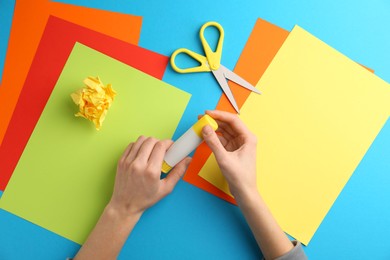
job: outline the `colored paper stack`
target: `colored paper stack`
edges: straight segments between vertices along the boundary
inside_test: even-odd
[[[137,46],[143,18],[42,0],[16,2],[13,24],[0,90],[0,190],[5,191],[0,200],[1,208],[79,244],[84,242],[111,195],[117,159],[127,144],[142,134],[159,138],[172,138],[190,99],[190,94],[161,81],[168,64],[168,57]],[[260,19],[256,23],[236,66],[234,71],[261,90],[263,95],[252,94],[234,83],[229,83],[241,111],[240,117],[258,137],[257,186],[283,230],[307,246],[390,114],[390,85],[375,75],[372,70],[359,65],[298,26],[289,32]],[[80,87],[83,79],[88,76],[100,76],[105,83],[111,83],[118,94],[102,129],[98,133],[89,122],[74,118],[75,108],[69,95]],[[231,203],[236,203],[207,144],[202,144],[196,151],[184,180]],[[216,109],[236,112],[223,94]]]

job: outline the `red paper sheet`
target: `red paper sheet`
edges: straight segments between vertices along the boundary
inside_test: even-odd
[[[142,17],[129,15],[82,7],[45,0],[17,0],[15,6],[14,15],[4,69],[2,82],[0,88],[0,144],[2,143],[4,135],[17,102],[20,92],[22,88],[42,35],[49,15],[53,15],[92,29],[133,44],[137,44],[139,39],[142,21]]]
[[[50,17],[28,74],[17,104],[0,148],[0,190],[4,190],[11,176],[40,116],[71,51],[76,41],[88,46],[159,79],[162,79],[164,73],[168,62],[168,57],[158,54],[142,48],[88,29],[55,17]]]
[[[258,19],[239,59],[234,70],[234,72],[241,76],[253,85],[256,85],[287,37],[289,32],[262,19]],[[203,166],[212,152],[205,143],[202,143],[195,152],[191,163],[184,178],[184,180],[212,194],[232,203],[236,203],[234,199],[198,175]],[[232,82],[228,83],[240,109],[251,92]],[[216,107],[217,110],[221,110],[236,113],[236,112],[225,95],[222,95]],[[373,70],[366,68],[372,72]]]

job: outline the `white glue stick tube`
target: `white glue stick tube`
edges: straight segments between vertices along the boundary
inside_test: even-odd
[[[173,167],[187,156],[201,144],[203,140],[202,130],[204,126],[209,125],[215,130],[219,127],[216,121],[207,114],[200,119],[189,129],[170,147],[165,155],[162,167],[162,173],[168,173]]]

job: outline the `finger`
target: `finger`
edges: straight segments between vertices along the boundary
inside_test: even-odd
[[[140,148],[142,144],[146,138],[147,137],[141,136],[139,136],[135,143],[133,143],[132,147],[126,159],[126,161],[131,162],[133,161],[138,153],[138,151]]]
[[[124,162],[126,159],[128,155],[129,154],[132,147],[134,143],[130,143],[126,148],[122,155],[120,159],[120,162]]]
[[[218,125],[218,129],[216,130],[223,129],[231,135],[234,136],[238,135],[237,134],[228,123],[218,120],[215,119],[215,121],[216,121]]]
[[[163,190],[164,196],[170,193],[174,188],[178,182],[183,176],[188,166],[191,161],[191,157],[187,157],[184,159],[175,166],[170,172],[164,180],[163,178],[164,185]]]
[[[232,128],[231,129],[230,125],[222,121],[218,120],[215,119],[216,123],[217,121],[218,129],[216,130],[223,129],[231,135],[236,135],[236,134]],[[205,115],[198,115],[198,120],[204,116]]]
[[[158,141],[156,138],[149,137],[144,141],[140,147],[138,152],[136,156],[136,160],[140,160],[140,161],[145,163],[148,161],[152,151],[155,145]]]
[[[223,128],[218,128],[216,132],[218,134],[223,136],[227,139],[231,139],[230,140],[234,139],[235,136],[232,135],[227,131]]]
[[[230,125],[225,122],[215,119],[213,119],[217,122],[218,128],[218,129],[222,129],[223,128],[232,135],[234,135],[235,134],[233,130],[231,129]],[[204,116],[204,114],[202,115],[198,115],[198,120]]]
[[[216,157],[217,160],[223,158],[226,152],[226,151],[222,144],[217,135],[209,125],[206,125],[202,130],[203,137],[206,143],[212,151]]]
[[[223,111],[214,110],[210,111],[209,110],[205,112],[215,119],[225,123],[231,127],[238,134],[246,134],[250,131],[249,130],[236,114],[231,113]]]
[[[156,143],[149,158],[148,165],[149,163],[150,167],[161,170],[163,160],[166,152],[173,143],[173,141],[171,140],[164,140]]]
[[[219,138],[219,139],[221,143],[225,149],[226,151],[226,147],[229,142],[230,141],[223,136],[219,135],[216,136]]]

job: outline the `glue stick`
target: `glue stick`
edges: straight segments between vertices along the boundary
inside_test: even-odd
[[[165,155],[162,167],[162,172],[167,173],[178,163],[191,153],[191,152],[197,148],[197,147],[203,140],[202,130],[204,126],[209,125],[215,130],[219,127],[216,121],[208,115],[205,115],[201,118],[189,129],[170,147]]]

